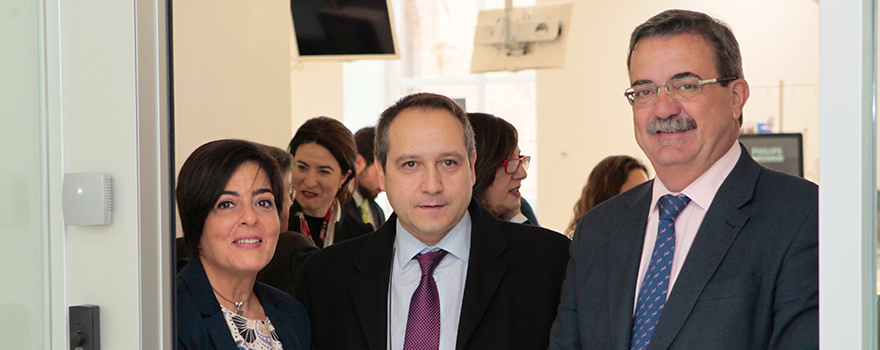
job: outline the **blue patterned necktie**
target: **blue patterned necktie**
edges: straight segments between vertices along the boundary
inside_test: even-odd
[[[639,293],[636,312],[634,318],[631,342],[631,350],[643,350],[647,348],[664,307],[666,301],[675,246],[675,231],[674,220],[689,203],[691,199],[683,194],[679,196],[668,194],[658,200],[660,217],[657,237],[649,265],[645,273]]]

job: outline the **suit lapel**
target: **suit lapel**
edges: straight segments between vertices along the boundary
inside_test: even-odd
[[[199,258],[196,258],[189,262],[180,275],[190,290],[194,300],[197,305],[206,325],[207,330],[212,342],[218,350],[236,350],[235,343],[219,304],[215,297],[203,266]]]
[[[280,301],[272,295],[268,294],[265,288],[261,284],[256,284],[254,288],[254,292],[261,304],[267,317],[273,325],[282,344],[290,346],[294,345],[293,330],[297,327],[301,327],[301,324],[294,324],[289,317],[282,317],[280,314],[293,311],[280,306]]]
[[[396,215],[392,215],[389,221],[390,225],[385,225],[365,239],[367,240],[352,261],[352,265],[359,273],[356,277],[352,278],[349,286],[358,318],[370,349],[381,350],[386,349],[388,331],[387,326],[387,305],[396,223]]]
[[[609,236],[608,248],[605,253],[613,255],[604,260],[608,261],[607,276],[609,317],[611,329],[612,349],[630,349],[631,333],[633,318],[633,307],[635,300],[635,293],[641,256],[653,186],[653,181],[649,181],[634,191],[635,195],[628,199],[628,211],[619,214],[617,218],[610,221],[616,225]],[[632,218],[642,218],[637,220]]]
[[[489,306],[507,268],[507,264],[500,259],[501,254],[507,249],[506,239],[502,233],[498,221],[493,219],[473,198],[468,209],[472,219],[471,244],[467,275],[461,309],[459,326],[455,349],[463,349],[472,335]]]
[[[711,278],[726,255],[730,247],[748,220],[748,216],[739,210],[751,199],[761,168],[749,155],[747,150],[743,148],[741,156],[736,165],[720,187],[698,231],[697,235],[673,288],[651,340],[650,349],[667,349],[683,326],[704,288]]]

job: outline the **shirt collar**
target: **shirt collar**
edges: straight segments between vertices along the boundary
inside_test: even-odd
[[[521,213],[519,213],[509,220],[509,222],[518,223],[522,224],[523,223],[529,220],[528,219],[528,218]]]
[[[445,237],[435,246],[428,246],[416,238],[402,227],[398,219],[396,224],[395,247],[397,268],[402,268],[418,254],[427,252],[437,248],[445,250],[450,254],[463,261],[468,262],[470,247],[470,242],[472,222],[468,211],[465,214],[459,223],[455,225]]]
[[[364,203],[365,199],[357,190],[356,190],[352,192],[352,198],[355,202],[355,203],[359,208]]]
[[[680,192],[691,198],[691,203],[695,203],[707,212],[719,188],[735,166],[742,152],[739,142],[734,142],[730,149],[704,173],[696,180]],[[667,189],[658,176],[654,178],[651,208],[654,209],[661,196],[668,194],[676,194]]]

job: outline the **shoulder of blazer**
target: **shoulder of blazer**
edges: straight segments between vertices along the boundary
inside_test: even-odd
[[[358,213],[354,214],[347,210],[343,210],[340,220],[336,224],[336,242],[332,245],[358,237],[373,231],[372,226],[363,222]]]
[[[254,290],[255,294],[260,301],[269,316],[276,316],[273,318],[279,318],[279,322],[282,320],[288,320],[300,325],[308,323],[305,313],[305,309],[301,303],[282,291],[264,283],[257,281],[254,286]]]
[[[185,292],[189,294],[191,298],[190,300],[196,307],[202,315],[208,316],[220,312],[220,306],[216,299],[207,296],[213,296],[213,291],[203,266],[199,258],[195,258],[187,264],[178,276],[178,293]]]
[[[797,199],[801,200],[810,199],[818,206],[818,185],[802,178],[774,171],[763,167],[754,160],[744,146],[740,145],[742,150],[741,155],[734,168],[722,184],[716,195],[716,199],[727,200],[735,207],[740,208],[752,200],[758,190],[773,194],[776,198],[775,202],[801,206],[803,203],[794,203],[790,200],[778,200],[788,198],[797,202]]]
[[[484,254],[488,256],[499,256],[512,247],[519,251],[526,250],[534,250],[537,246],[548,251],[534,252],[539,255],[544,254],[554,254],[567,250],[571,241],[563,235],[551,230],[537,226],[527,225],[499,220],[493,216],[474,199],[473,199],[468,208],[472,223],[471,245],[471,254]]]
[[[364,254],[369,255],[371,252],[379,254],[387,250],[389,255],[391,250],[393,249],[394,233],[396,226],[390,219],[391,224],[382,226],[379,230],[339,242],[314,252],[306,261],[302,270],[314,270],[316,269],[324,271],[331,268],[343,268]],[[392,219],[396,219],[396,216],[392,214]]]

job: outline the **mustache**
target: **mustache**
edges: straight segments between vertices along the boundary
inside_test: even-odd
[[[692,129],[696,129],[697,127],[695,120],[689,117],[670,117],[672,118],[660,119],[656,119],[650,122],[647,126],[647,132],[652,135],[663,132],[664,133],[671,133],[687,131]]]

